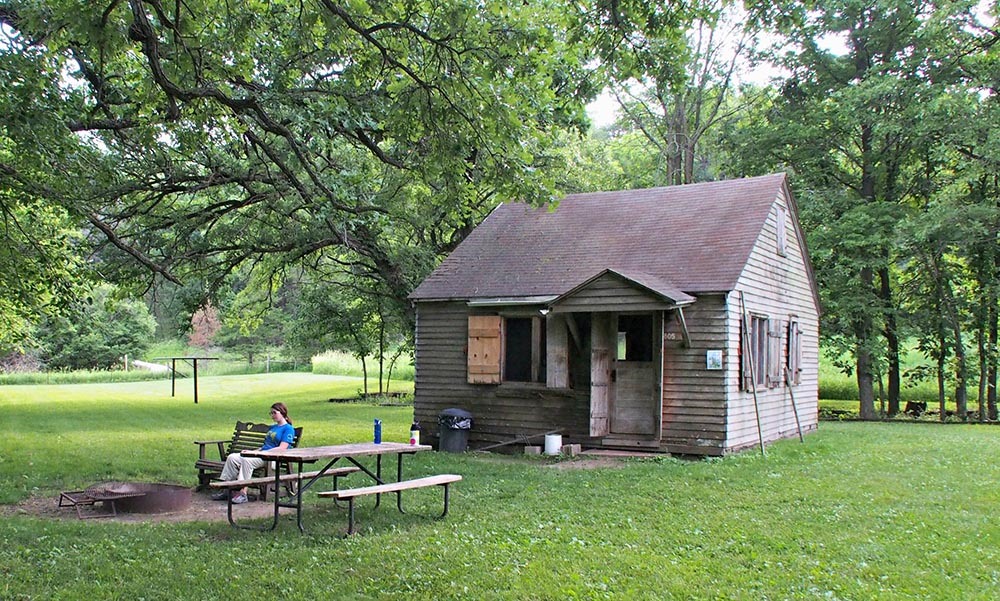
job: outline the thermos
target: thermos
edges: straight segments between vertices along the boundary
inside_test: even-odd
[[[382,436],[382,423],[380,419],[374,419],[374,433],[373,442],[380,445]]]
[[[409,445],[418,445],[420,441],[419,423],[415,421],[411,424],[410,432]]]

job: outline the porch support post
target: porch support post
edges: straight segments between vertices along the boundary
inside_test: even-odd
[[[691,346],[690,336],[688,330],[682,307],[677,307],[676,309],[679,323],[681,327],[683,342],[685,348],[690,348]]]
[[[564,320],[560,316],[549,314],[545,320],[546,330],[546,387],[551,388],[569,388],[569,354],[567,328]]]

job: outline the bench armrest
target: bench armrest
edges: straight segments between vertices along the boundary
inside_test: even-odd
[[[226,459],[224,449],[224,445],[230,441],[227,440],[211,440],[207,441],[194,441],[194,444],[199,445],[199,459],[206,459],[206,447],[213,444],[217,445],[220,460],[224,461]]]

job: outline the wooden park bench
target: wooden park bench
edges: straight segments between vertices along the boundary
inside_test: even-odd
[[[248,450],[254,450],[262,447],[270,424],[237,421],[231,440],[219,440],[194,441],[199,447],[199,456],[195,463],[195,467],[198,471],[198,490],[202,490],[210,484],[212,480],[220,477],[226,458],[229,454]],[[264,482],[255,484],[250,486],[258,489],[262,499],[266,499],[268,484],[273,483],[273,476],[268,477],[272,468],[268,463],[254,472],[255,477],[259,475]],[[299,446],[302,434],[302,427],[296,427],[292,447]],[[213,444],[217,447],[219,460],[208,457],[208,450]]]
[[[338,501],[344,499],[348,500],[348,515],[349,519],[347,535],[354,534],[354,498],[367,495],[391,493],[400,493],[405,490],[436,486],[443,486],[443,511],[438,518],[446,517],[449,506],[449,484],[462,480],[462,476],[453,474],[442,474],[431,476],[364,487],[318,492],[319,497],[331,497]],[[399,510],[403,512],[401,503],[397,503]]]

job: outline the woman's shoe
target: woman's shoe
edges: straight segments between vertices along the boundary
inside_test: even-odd
[[[248,498],[246,494],[241,493],[236,496],[232,498],[231,502],[234,504],[242,504],[248,502]]]
[[[217,501],[222,501],[226,500],[230,494],[228,491],[221,491],[211,495],[211,499]]]

